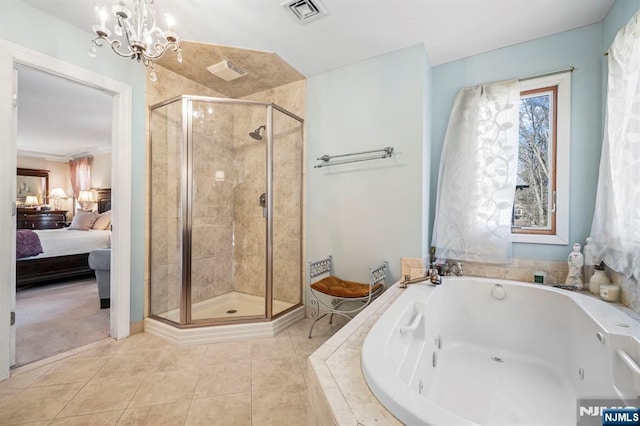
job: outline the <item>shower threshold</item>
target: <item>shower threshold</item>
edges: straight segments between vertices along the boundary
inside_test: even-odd
[[[230,319],[238,317],[251,316],[265,316],[265,301],[264,297],[233,291],[222,295],[200,301],[192,304],[191,313],[192,319],[196,320],[217,319]],[[277,314],[293,306],[295,304],[273,299],[273,315]],[[176,322],[180,322],[180,314],[179,309],[174,309],[163,313],[157,314],[157,316]]]
[[[145,333],[151,334],[179,345],[204,344],[275,336],[305,317],[305,309],[304,305],[293,308],[293,304],[273,299],[273,313],[282,312],[287,309],[292,309],[269,321],[244,322],[236,324],[215,325],[189,328],[179,328],[153,318],[145,318],[144,323],[144,329]],[[258,316],[264,316],[265,304],[264,298],[237,292],[227,293],[227,294],[193,304],[192,311],[192,318],[204,318],[231,319],[235,317]],[[157,315],[178,322],[179,317],[177,309]],[[227,310],[238,310],[232,314],[226,314]]]

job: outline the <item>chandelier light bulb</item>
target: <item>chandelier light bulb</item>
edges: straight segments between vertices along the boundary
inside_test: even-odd
[[[121,36],[123,35],[123,31],[122,27],[118,24],[117,23],[114,27],[114,32],[117,36]]]
[[[167,26],[167,30],[173,32],[175,27],[175,18],[169,13],[165,13],[165,19]]]
[[[101,28],[104,29],[106,28],[106,23],[108,16],[105,8],[103,7],[102,7],[98,9],[98,15],[100,20]]]
[[[93,41],[92,40],[88,53],[90,57],[95,57],[97,56],[97,52],[96,43]]]

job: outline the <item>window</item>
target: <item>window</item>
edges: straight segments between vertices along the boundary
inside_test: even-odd
[[[570,72],[520,82],[520,105],[518,174],[512,219],[513,242],[556,244],[567,244],[568,239],[569,175],[569,136],[570,118],[569,114],[570,82]]]
[[[527,233],[554,234],[556,218],[553,197],[555,190],[555,151],[557,86],[542,88],[520,92],[518,174],[514,205],[519,206],[517,213],[515,207],[512,223],[512,233]]]

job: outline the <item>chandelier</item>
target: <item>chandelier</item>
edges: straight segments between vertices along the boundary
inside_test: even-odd
[[[95,7],[101,23],[91,26],[97,37],[91,41],[89,55],[94,58],[97,54],[97,47],[102,47],[104,42],[109,45],[115,53],[121,57],[135,59],[151,69],[150,76],[150,81],[156,81],[157,78],[153,62],[159,59],[168,51],[176,52],[177,61],[182,63],[182,56],[178,36],[174,31],[175,19],[168,13],[164,15],[166,21],[167,29],[163,30],[157,26],[153,6],[154,0],[119,0],[117,4],[112,6],[111,12],[115,20],[112,32],[107,26],[109,15],[104,7]]]

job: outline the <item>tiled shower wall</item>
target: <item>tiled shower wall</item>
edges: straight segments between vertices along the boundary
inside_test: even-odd
[[[274,162],[273,166],[274,190],[273,295],[274,299],[297,304],[302,296],[303,269],[302,232],[303,144],[300,123],[274,109]],[[245,225],[236,227],[236,247],[244,247],[244,252],[237,251],[234,283],[237,291],[264,296],[265,257],[264,248],[265,222],[258,201],[258,196],[266,190],[265,149],[266,138],[259,142],[248,137],[248,132],[266,123],[264,111],[244,109],[236,115],[236,159],[244,163],[252,180],[238,187],[234,205],[238,207],[234,213],[236,223]],[[305,114],[306,82],[304,80],[248,96],[242,99],[274,103],[304,119]]]
[[[255,140],[248,134],[266,123],[266,107],[255,107],[237,106],[234,111],[235,134],[234,139],[234,161],[237,165],[235,183],[233,190],[233,204],[235,225],[234,268],[234,287],[235,291],[265,297],[266,220],[263,216],[263,209],[259,203],[260,195],[266,192],[266,132],[262,130],[263,140]]]
[[[234,143],[234,105],[194,102],[194,108],[197,113],[193,120],[193,177],[192,232],[192,261],[191,282],[192,304],[233,291],[232,267],[233,263],[232,243],[233,237],[233,207]],[[216,173],[220,176],[216,180]]]
[[[209,119],[207,105],[202,102],[203,119],[194,124],[194,177],[192,287],[192,300],[196,302],[235,290],[241,292],[265,296],[265,220],[258,202],[259,195],[266,191],[266,132],[263,141],[255,141],[247,134],[266,122],[266,108],[214,104],[213,119]],[[301,299],[302,249],[302,165],[303,143],[298,122],[275,111],[274,116],[274,298],[296,304]],[[147,216],[153,225],[154,241],[151,251],[153,258],[153,271],[165,285],[157,286],[155,276],[152,305],[155,313],[178,308],[181,281],[179,266],[180,257],[178,213],[179,195],[177,189],[179,162],[177,158],[167,158],[165,153],[151,158],[148,154],[155,178],[147,192]],[[151,105],[181,94],[196,94],[219,97],[225,96],[158,66],[158,82],[147,85],[147,104]],[[273,102],[301,117],[304,113],[306,82],[301,81],[245,97],[250,100]],[[155,140],[164,138],[167,130],[164,124],[161,129],[156,128]],[[145,296],[148,297],[149,275],[145,273]],[[177,169],[165,172],[166,164],[174,164]],[[216,172],[224,172],[224,180],[216,179]],[[153,192],[153,207],[149,203],[149,192]],[[147,316],[150,304],[148,299],[145,304]],[[145,241],[149,249],[149,234]],[[180,151],[174,150],[175,157]]]

